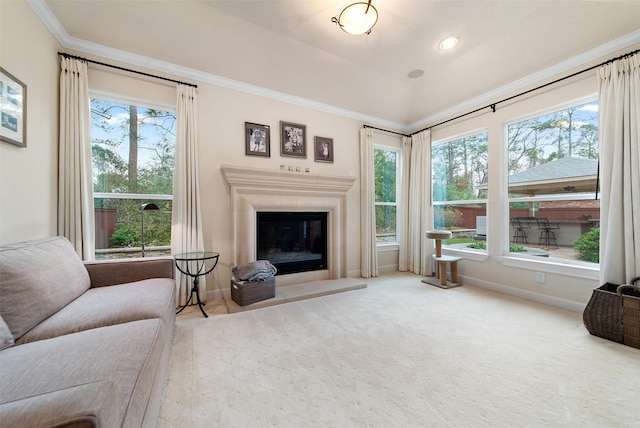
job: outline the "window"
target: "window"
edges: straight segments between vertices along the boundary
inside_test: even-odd
[[[95,220],[96,258],[132,257],[140,255],[143,242],[142,230],[144,221],[144,242],[146,255],[170,253],[172,193],[175,141],[176,112],[100,99],[91,99],[92,135],[92,156]],[[141,211],[141,204],[155,203],[159,209],[151,211]]]
[[[508,183],[510,230],[510,253],[523,253],[527,255],[593,262],[598,263],[600,201],[595,198],[598,168],[598,105],[597,100],[508,125]]]
[[[452,231],[452,239],[442,242],[446,245],[456,248],[486,250],[486,207],[488,175],[488,135],[485,131],[449,141],[433,144],[431,155],[432,163],[433,187],[432,191],[434,211],[434,228],[439,229],[445,229]]]
[[[374,148],[375,199],[376,223],[376,239],[377,243],[394,243],[398,242],[397,229],[397,209],[398,205],[397,196],[398,192],[397,187],[399,183],[398,176],[398,170],[399,150],[388,148]]]

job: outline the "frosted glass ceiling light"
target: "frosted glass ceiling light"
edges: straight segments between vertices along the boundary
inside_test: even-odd
[[[377,22],[378,18],[378,14],[376,8],[371,4],[371,0],[366,3],[362,2],[354,3],[344,8],[338,17],[332,17],[331,21],[338,24],[342,30],[350,34],[369,34]]]

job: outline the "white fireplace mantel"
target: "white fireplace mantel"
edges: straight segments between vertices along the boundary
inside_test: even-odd
[[[223,175],[229,187],[242,187],[247,186],[256,188],[275,189],[283,189],[289,191],[334,192],[341,194],[346,194],[351,188],[357,178],[350,176],[326,175],[313,174],[304,172],[292,172],[284,170],[277,170],[249,168],[238,166],[223,165],[221,168]]]
[[[286,282],[295,282],[295,276],[308,278],[312,280],[341,278],[347,276],[346,230],[347,224],[347,195],[357,178],[350,176],[325,175],[277,170],[249,168],[240,166],[222,165],[221,171],[229,190],[232,234],[232,259],[235,266],[256,260],[255,242],[256,238],[256,213],[264,211],[279,212],[307,211],[312,212],[327,212],[328,242],[328,270],[317,272],[312,276],[301,274],[284,275],[291,278]]]

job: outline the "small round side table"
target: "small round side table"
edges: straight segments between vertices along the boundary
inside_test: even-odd
[[[184,310],[192,301],[195,293],[198,306],[204,316],[208,318],[208,316],[204,310],[202,301],[199,296],[199,277],[207,275],[214,270],[217,265],[219,257],[219,253],[215,252],[188,252],[174,256],[176,267],[182,273],[193,278],[193,283],[188,301],[175,313],[178,314]],[[213,261],[212,266],[207,270],[206,265],[208,261]]]

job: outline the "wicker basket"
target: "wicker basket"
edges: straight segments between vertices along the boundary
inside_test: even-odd
[[[583,313],[583,320],[586,328],[590,334],[620,343],[623,343],[622,311],[622,297],[617,294],[618,284],[606,283],[605,284],[593,290],[592,295]]]
[[[594,290],[590,300],[583,313],[583,320],[586,328],[590,334],[640,349],[640,287],[629,284],[620,285],[607,283]],[[640,278],[636,278],[630,282],[633,284],[640,280]]]
[[[623,344],[640,349],[640,287],[635,285],[626,284],[618,287],[617,292],[622,298],[623,314]],[[640,280],[640,276],[631,281],[632,284],[636,284],[636,282]]]
[[[276,284],[275,278],[263,281],[251,282],[238,282],[231,278],[231,297],[234,302],[241,306],[245,306],[264,300],[275,297],[275,292]]]

